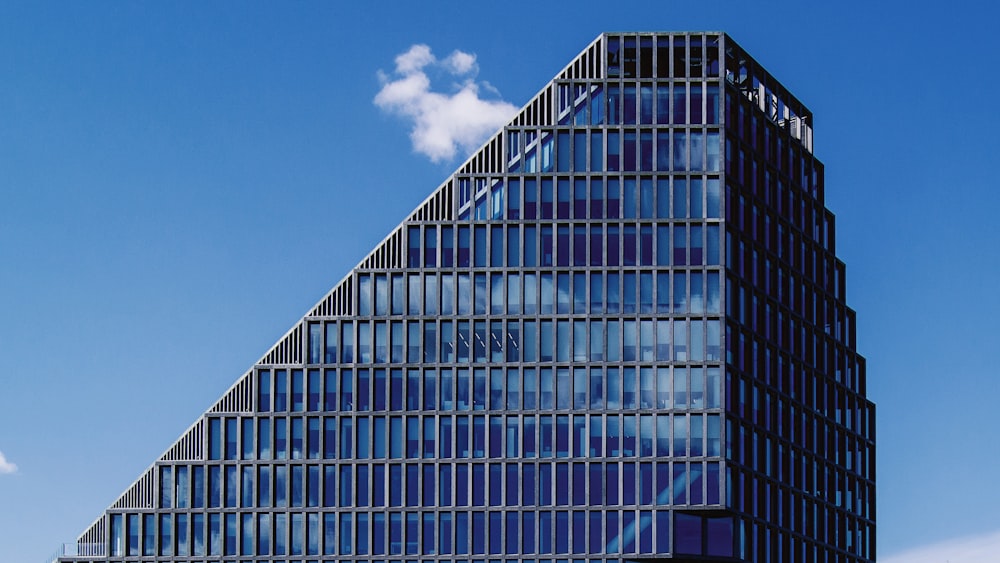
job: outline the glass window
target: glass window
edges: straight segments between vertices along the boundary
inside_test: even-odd
[[[474,228],[475,240],[475,246],[474,263],[476,267],[486,267],[488,255],[487,250],[486,226],[477,226]]]
[[[469,506],[469,473],[467,464],[456,464],[455,469],[455,506]]]
[[[402,553],[403,541],[402,523],[401,514],[397,512],[389,513],[389,553],[395,555]]]
[[[287,478],[287,466],[281,465],[274,466],[274,506],[279,507],[284,507],[288,505],[288,498],[287,493],[288,489]],[[264,477],[262,476],[262,482]]]
[[[660,124],[664,124],[668,123],[670,119],[669,104],[670,100],[669,87],[666,83],[657,84],[656,91],[656,123]]]
[[[341,324],[342,338],[342,350],[341,361],[344,363],[354,363],[354,327],[352,322],[344,322]],[[284,408],[278,409],[276,406],[275,410],[284,410]]]
[[[605,548],[605,553],[618,553],[620,550],[621,533],[618,524],[618,511],[609,511],[605,513],[605,538],[607,538],[607,544]]]
[[[616,457],[622,455],[621,448],[621,431],[618,416],[607,416],[607,455],[610,457]]]
[[[421,244],[420,243],[420,226],[412,226],[407,229],[408,247],[409,251],[408,256],[407,266],[411,268],[419,268],[421,264],[420,255]],[[362,315],[371,314],[366,312],[361,312]]]
[[[458,243],[457,266],[462,267],[470,267],[470,247],[470,229],[466,226],[459,226],[458,231]],[[394,275],[394,303],[395,301],[395,284],[396,278]]]
[[[471,389],[470,374],[468,368],[460,368],[456,370],[456,400],[458,410],[469,410],[471,405],[470,401]],[[466,323],[459,323],[460,326]],[[461,340],[460,342],[460,352],[461,350]]]
[[[503,322],[499,321],[494,321],[490,323],[490,361],[496,363],[503,362],[504,358],[503,351],[504,335],[503,326]]]
[[[207,555],[222,555],[221,519],[220,514],[209,514],[208,531],[208,546]],[[155,516],[151,514],[147,514],[145,517],[150,531]],[[146,555],[153,555],[151,537],[149,537],[149,531],[147,531],[147,539],[150,540],[146,547],[149,551]]]
[[[437,325],[432,321],[424,321],[423,349],[424,361],[430,363],[436,362],[437,360],[438,345],[437,340]]]
[[[418,274],[411,274],[407,276],[408,294],[408,302],[407,313],[410,315],[419,315],[421,311],[422,295],[422,276]]]
[[[261,412],[269,412],[271,409],[271,384],[270,371],[264,370],[258,372],[258,410]],[[336,325],[328,325],[332,327]]]
[[[658,130],[656,133],[656,170],[664,172],[670,170],[670,165],[672,158],[672,153],[670,147],[670,132],[667,130]],[[665,179],[661,180],[665,183]]]
[[[420,422],[419,417],[406,417],[406,457],[411,459],[420,457]]]
[[[706,263],[709,265],[718,265],[720,260],[719,255],[719,227],[716,225],[708,225],[706,229],[707,235]],[[700,235],[698,241],[700,246]]]
[[[173,477],[172,466],[160,466],[160,480],[159,485],[161,493],[160,498],[160,507],[170,509],[172,506],[173,484],[172,486]]]
[[[556,457],[569,457],[569,419],[568,415],[558,415],[556,418]]]
[[[586,226],[578,225],[573,227],[573,264],[576,266],[585,266],[588,262],[587,253],[588,255],[587,238],[586,234],[587,230]]]
[[[319,505],[319,466],[313,465],[308,467],[308,482],[305,484],[307,492],[307,506],[314,507]]]
[[[537,288],[536,275],[532,273],[526,273],[524,276],[524,293],[523,297],[524,305],[524,312],[527,314],[533,314],[537,312]],[[508,314],[516,314],[520,312],[520,277],[516,274],[509,274],[507,278],[508,282]]]
[[[674,132],[673,137],[673,150],[672,169],[675,171],[683,171],[688,170],[688,149],[687,134],[684,132]]]
[[[420,361],[420,348],[421,338],[420,321],[411,321],[407,323],[407,361],[411,363],[416,363]]]
[[[541,392],[540,397],[540,404],[541,408],[546,410],[554,408],[554,389],[552,377],[552,372],[551,368],[543,368],[539,371],[541,372],[540,381]]]
[[[371,553],[374,555],[385,555],[385,514],[377,512],[372,514],[372,532]],[[327,539],[332,536],[332,531],[328,529],[326,535]],[[332,513],[324,516],[333,518]]]
[[[453,227],[449,226],[443,226],[441,232],[441,266],[446,267],[452,267],[454,264],[453,256],[454,248],[454,240]]]
[[[608,86],[607,123],[612,125],[621,124],[621,101],[620,86],[613,84]]]
[[[439,432],[439,439],[440,449],[439,456],[442,458],[448,458],[452,457],[452,418],[449,416],[443,416],[438,418]]]
[[[603,278],[601,273],[593,273],[589,276],[590,284],[590,301],[589,310],[593,313],[599,313],[603,311],[604,304],[603,301]],[[584,294],[583,297],[585,299],[586,288],[576,287],[574,293]],[[585,276],[581,273],[576,276],[581,286],[585,281]],[[586,312],[586,308],[579,312]],[[596,236],[601,236],[598,232]]]
[[[492,416],[490,419],[490,457],[501,457],[503,454],[503,419],[498,416]],[[498,486],[496,493],[498,496],[500,493],[499,488]]]
[[[472,449],[473,457],[480,458],[485,456],[486,440],[486,426],[485,417],[481,416],[475,416],[473,419],[473,424],[472,435],[473,445]],[[477,468],[482,466],[473,466]]]
[[[599,362],[604,360],[604,321],[590,321],[590,351],[589,358],[593,361]]]
[[[402,274],[392,274],[391,281],[392,295],[391,310],[391,314],[396,315],[403,314],[405,310],[406,296],[404,286],[404,279]]]
[[[266,555],[270,553],[271,543],[271,514],[258,514],[257,554],[262,555]],[[200,513],[193,516],[196,519],[200,517]]]
[[[554,344],[553,335],[553,321],[549,320],[542,320],[540,323],[540,337],[539,360],[543,362],[548,362],[553,360],[553,348]],[[526,331],[527,329],[527,322],[526,324]]]
[[[581,273],[578,273],[573,276],[573,313],[585,313],[587,310],[587,303],[586,292],[587,278],[585,274]]]
[[[139,545],[140,531],[138,514],[127,514],[127,527],[126,532],[128,539],[127,554],[130,556],[136,556],[140,555]],[[115,515],[120,519],[121,515]]]
[[[179,508],[186,508],[190,506],[189,497],[189,491],[188,466],[176,466],[175,470],[176,498],[176,506]],[[252,420],[250,420],[251,425],[252,427]]]
[[[689,263],[692,265],[704,265],[704,259],[703,227],[698,225],[691,225],[690,230],[690,242]]]
[[[370,323],[366,321],[362,321],[358,323],[358,361],[362,363],[372,363],[372,337]]]
[[[622,114],[624,124],[636,124],[636,86],[627,83],[624,88],[623,103],[623,110]]]
[[[531,368],[524,368],[524,406],[525,410],[535,410],[537,403],[537,394],[538,384],[535,378],[535,370]],[[528,323],[525,323],[525,329],[527,329]],[[531,326],[535,326],[533,322]],[[525,334],[527,334],[527,330],[525,330]],[[525,357],[525,361],[529,358]]]
[[[442,410],[452,410],[455,404],[454,401],[455,390],[453,386],[451,371],[450,369],[441,369],[440,386],[441,397],[440,404]]]
[[[553,291],[555,288],[552,283],[552,274],[547,273],[543,273],[541,277],[542,279],[541,287],[542,293],[542,314],[551,314],[554,310]]]
[[[372,285],[371,276],[367,274],[362,274],[358,276],[358,315],[367,316],[372,314]],[[414,251],[413,245],[415,240],[419,245],[419,229],[415,227],[410,227],[411,262],[413,258],[412,255]],[[414,229],[418,233],[415,239],[413,233]]]
[[[674,350],[673,359],[676,361],[688,361],[688,349],[687,344],[688,340],[687,331],[687,320],[675,320],[673,323],[673,344]]]
[[[486,407],[486,370],[482,369],[476,369],[473,373],[473,410],[484,410]]]
[[[639,149],[638,153],[639,159],[639,170],[646,171],[650,171],[654,170],[653,138],[651,131],[641,131],[639,137]]]
[[[686,83],[679,83],[674,86],[673,95],[673,117],[672,122],[679,125],[687,123],[687,102]],[[678,71],[675,67],[675,73]]]
[[[573,435],[572,439],[573,449],[572,455],[575,457],[585,457],[588,447],[587,442],[586,419],[585,415],[575,415],[573,418]]]
[[[653,123],[654,104],[653,89],[652,84],[641,84],[639,92],[639,122],[642,124],[649,124]],[[645,59],[642,64],[646,64]]]
[[[476,274],[474,280],[475,281],[474,308],[475,314],[485,314],[487,311],[488,296],[487,289],[487,279],[485,274]],[[460,285],[460,294],[461,292],[461,283]]]
[[[390,410],[397,411],[403,410],[403,370],[399,369],[394,369],[389,372],[389,396]]]
[[[697,414],[692,414],[689,421],[690,451],[690,456],[704,456],[704,449],[703,440],[704,436],[703,415]]]
[[[570,361],[571,353],[571,344],[570,325],[568,321],[557,321],[556,326],[556,360],[560,362],[566,362]],[[568,402],[565,406],[561,406],[558,408],[568,408]],[[559,399],[560,403],[564,399]],[[568,401],[568,395],[565,400]]]
[[[308,363],[315,364],[320,363],[321,351],[322,325],[318,323],[310,323],[308,328],[309,332],[308,347]]]
[[[570,265],[570,245],[569,226],[558,226],[556,230],[556,253],[557,265],[562,266],[566,266]]]
[[[551,415],[540,415],[540,430],[539,434],[540,438],[540,452],[539,457],[552,457],[553,453],[553,427]]]
[[[535,440],[535,425],[533,417],[525,417],[523,421],[523,457],[531,458],[535,456],[536,443]],[[517,436],[517,428],[515,428],[514,440],[516,440]],[[517,451],[513,454],[508,454],[512,457],[517,457]],[[510,450],[509,446],[510,442],[508,440],[508,450]]]
[[[384,274],[375,276],[375,309],[374,314],[379,315],[383,315],[387,314],[388,304],[388,280]]]
[[[291,459],[302,459],[304,452],[303,420],[301,418],[291,418]]]
[[[603,171],[603,155],[604,151],[603,142],[603,134],[599,131],[592,131],[590,135],[590,163],[591,171]],[[581,152],[585,153],[585,146]],[[594,217],[600,217],[598,216],[591,215]],[[580,167],[578,170],[582,170]]]
[[[700,85],[690,84],[690,123],[695,124],[700,124],[704,123],[704,120],[702,108],[702,88]]]
[[[604,123],[604,113],[603,92],[601,86],[597,84],[590,85],[591,92],[589,109],[591,125],[599,125]]]
[[[540,247],[541,265],[546,266],[550,266],[554,264],[552,226],[542,226],[541,228]]]
[[[721,405],[720,394],[721,396],[721,383],[720,368],[707,368],[707,383],[706,408],[719,408]]]
[[[612,130],[607,132],[607,171],[619,171],[621,168],[621,159],[620,134],[616,131]],[[618,217],[615,215],[608,215],[612,217]]]
[[[636,550],[635,545],[636,535],[634,531],[635,529],[635,512],[631,511],[623,511],[622,516],[622,522],[621,522],[623,530],[632,530],[632,533],[622,535],[621,549],[623,553],[634,553]]]
[[[636,227],[633,225],[625,225],[622,240],[623,244],[622,259],[622,264],[626,266],[635,266],[637,263],[637,252]],[[609,231],[609,241],[611,237]],[[610,266],[610,258],[609,263]]]
[[[706,87],[706,106],[705,123],[712,124],[717,124],[719,121],[719,88],[717,84],[711,83]],[[713,76],[715,75],[710,73],[709,76]]]
[[[636,329],[636,321],[632,320],[627,320],[623,322],[623,332],[622,336],[623,346],[622,359],[626,361],[637,361],[637,346],[638,335]],[[626,397],[629,391],[628,383],[626,383]],[[626,406],[626,408],[634,408],[634,406]]]
[[[557,386],[556,399],[557,401],[556,406],[560,409],[569,409],[572,403],[570,373],[568,369],[564,368],[558,368],[557,373],[556,382]]]
[[[424,233],[425,238],[424,243],[424,256],[423,265],[426,267],[436,267],[437,263],[437,229],[433,226],[427,226]]]
[[[360,417],[356,419],[357,421],[357,437],[355,442],[356,446],[356,457],[360,459],[367,459],[369,456],[369,442],[370,428],[369,430],[370,419],[366,417]],[[314,419],[310,419],[311,424]]]
[[[696,515],[688,514],[674,513],[675,527],[675,532],[674,543],[676,552],[682,554],[703,554],[702,527],[702,518]]]
[[[657,367],[657,389],[656,402],[657,408],[670,408],[671,385],[670,372],[669,368],[663,367]],[[662,326],[665,333],[668,321],[660,321],[658,324],[658,330]]]

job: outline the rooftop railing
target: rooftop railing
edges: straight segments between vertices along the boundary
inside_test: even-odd
[[[63,543],[57,551],[47,559],[46,563],[57,563],[59,559],[69,557],[78,559],[103,558],[107,556],[107,550],[105,544],[95,543],[88,543],[74,542],[72,543]]]

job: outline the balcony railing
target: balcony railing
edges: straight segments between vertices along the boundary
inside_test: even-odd
[[[57,552],[47,559],[47,563],[55,563],[61,558],[69,557],[78,559],[103,558],[107,556],[107,549],[105,545],[101,543],[86,543],[75,542],[71,543],[63,543]]]

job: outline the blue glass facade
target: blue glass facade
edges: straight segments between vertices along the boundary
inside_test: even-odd
[[[823,206],[822,165],[812,156],[811,115],[727,36],[715,33],[601,35],[325,297],[79,539],[77,561],[427,561],[567,563],[645,559],[762,561],[870,561],[874,559],[874,406],[864,398],[864,361],[855,352],[853,312],[845,306],[843,267],[834,254],[833,217]]]

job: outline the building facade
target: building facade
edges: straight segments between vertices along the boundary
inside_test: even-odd
[[[812,154],[812,114],[727,36],[720,33],[602,34],[432,194],[279,341],[88,529],[63,561],[281,561],[428,561],[553,563],[635,560],[794,562],[865,562],[874,560],[874,405],[865,398],[865,365],[855,348],[855,318],[845,301],[845,266],[835,256],[834,217],[824,206],[823,166]]]

